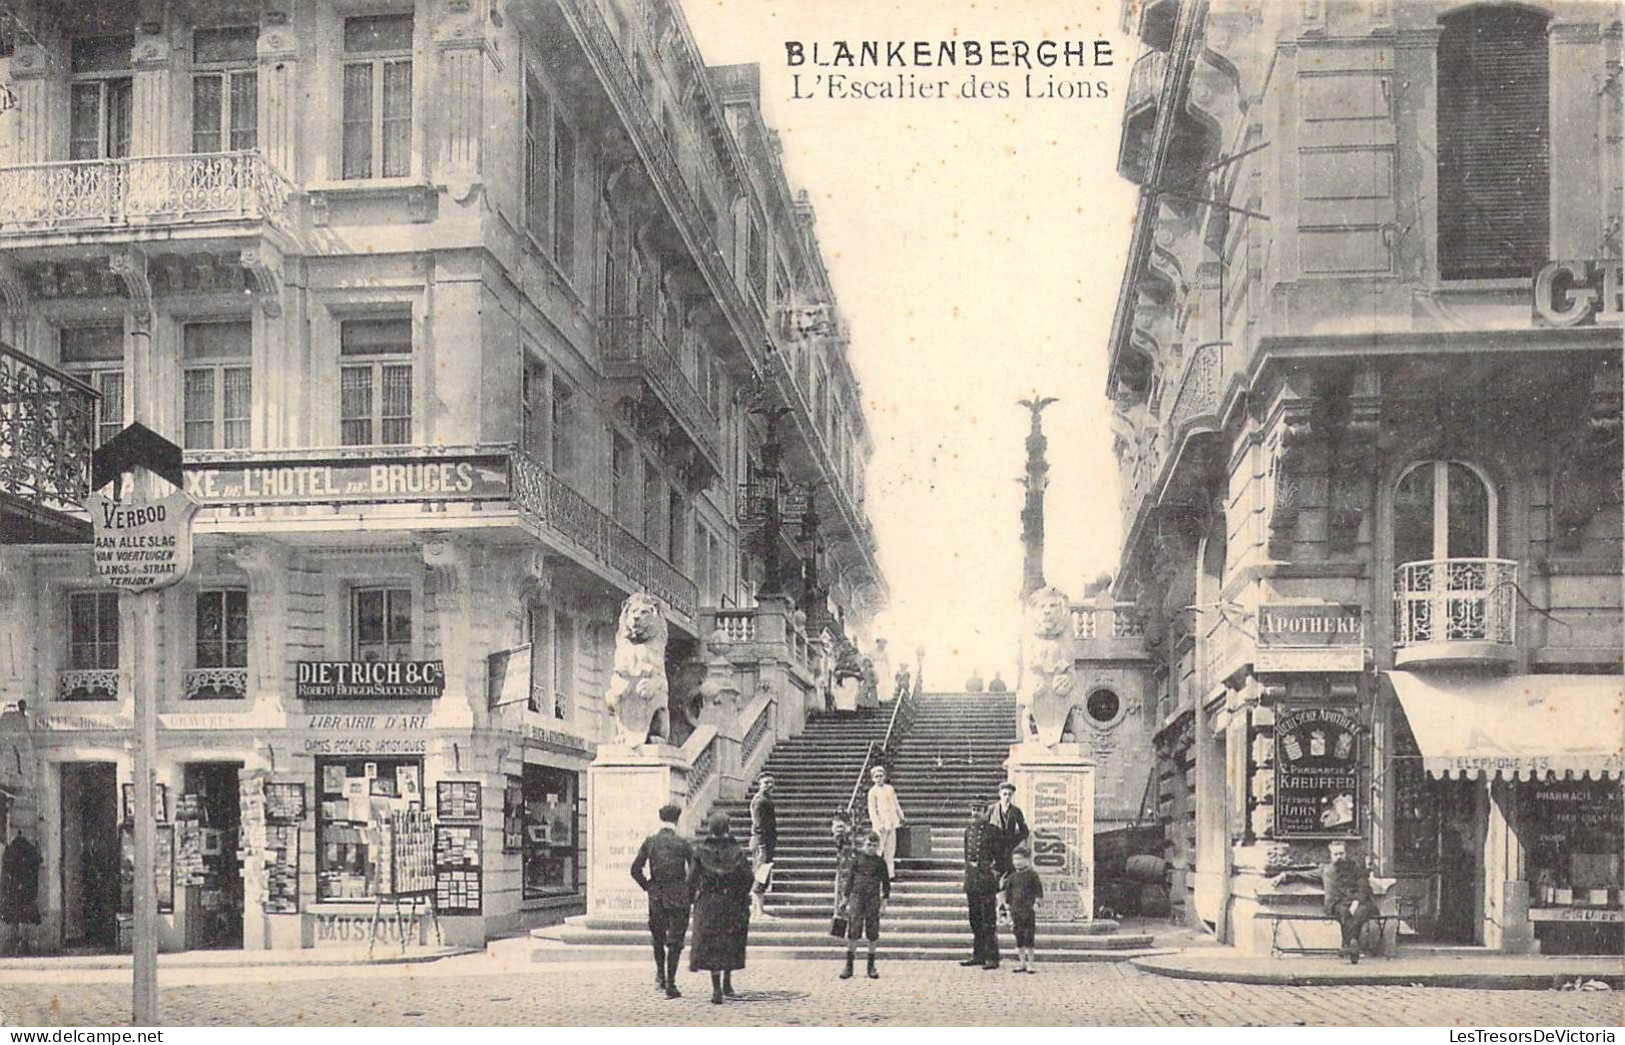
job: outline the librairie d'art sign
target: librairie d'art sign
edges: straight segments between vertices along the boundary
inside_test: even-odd
[[[186,492],[203,505],[367,503],[498,500],[510,497],[510,476],[507,458],[501,454],[464,454],[456,456],[428,455],[419,457],[349,458],[341,460],[305,460],[192,463],[186,466]]]
[[[367,662],[343,661],[298,661],[296,665],[296,698],[310,700],[389,699],[430,699],[440,697],[444,692],[445,677],[443,661],[389,661]]]
[[[1276,838],[1348,838],[1359,836],[1361,807],[1360,768],[1360,738],[1362,727],[1355,711],[1328,707],[1278,708],[1275,725],[1274,778],[1274,834]]]

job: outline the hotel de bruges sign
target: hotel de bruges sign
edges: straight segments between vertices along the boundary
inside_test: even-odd
[[[1262,604],[1258,611],[1258,650],[1255,660],[1255,671],[1362,671],[1364,664],[1364,617],[1360,605],[1320,604]]]
[[[262,461],[192,462],[186,466],[186,492],[202,505],[257,505],[499,500],[510,497],[510,475],[507,457],[499,452],[405,457]]]

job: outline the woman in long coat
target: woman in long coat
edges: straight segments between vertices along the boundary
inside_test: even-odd
[[[729,817],[722,812],[712,816],[707,825],[707,837],[694,847],[695,860],[689,878],[690,891],[693,898],[691,958],[691,971],[711,971],[714,1004],[721,1004],[724,996],[734,996],[730,972],[744,968],[749,924],[750,894],[754,879],[749,856],[731,839]]]

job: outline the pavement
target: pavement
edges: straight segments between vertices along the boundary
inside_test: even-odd
[[[255,951],[233,950],[203,950],[161,953],[157,958],[159,969],[215,968],[248,969],[263,967],[321,967],[425,963],[458,956],[482,953],[474,948],[448,946],[424,947],[379,944],[369,957],[367,947]],[[60,981],[72,982],[83,973],[106,970],[130,970],[133,958],[127,954],[95,954],[91,955],[39,955],[0,958],[0,977],[17,972],[50,973]]]
[[[1242,955],[1227,946],[1133,958],[1131,964],[1143,971],[1170,978],[1246,984],[1293,986],[1425,986],[1490,990],[1533,990],[1557,988],[1578,982],[1605,983],[1616,989],[1625,986],[1625,957],[1511,955],[1486,952],[1459,954],[1406,954],[1403,949],[1394,958],[1368,957],[1353,965],[1334,955],[1317,955],[1278,957]]]
[[[678,981],[686,996],[671,1001],[655,990],[647,962],[513,963],[480,953],[420,964],[348,967],[160,968],[160,1017],[172,1025],[335,1026],[456,1025],[581,1026],[623,1025],[852,1026],[1104,1025],[1205,1026],[1384,1025],[1461,1026],[1615,1026],[1625,1023],[1625,993],[1547,990],[1496,990],[1364,985],[1284,986],[1165,978],[1124,963],[1047,965],[1031,976],[924,962],[887,962],[882,951],[879,980],[838,980],[835,962],[754,961],[734,978],[741,997],[720,1006],[710,1004],[707,977],[684,971]],[[119,969],[79,970],[69,982],[47,970],[0,968],[0,1023],[19,1026],[124,1025],[131,1011],[128,972]]]

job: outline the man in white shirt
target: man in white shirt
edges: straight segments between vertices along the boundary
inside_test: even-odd
[[[870,826],[880,835],[882,856],[886,863],[889,875],[895,879],[896,830],[906,821],[894,788],[886,782],[886,769],[876,765],[871,771],[872,786],[868,793],[868,815]]]

